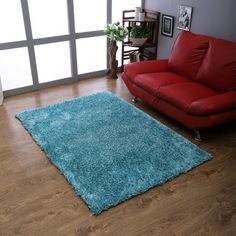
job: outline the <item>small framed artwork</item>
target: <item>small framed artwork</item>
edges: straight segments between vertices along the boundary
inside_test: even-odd
[[[162,15],[162,23],[161,34],[169,37],[173,37],[173,31],[174,17],[172,16],[166,15]]]
[[[178,17],[177,28],[183,30],[188,31],[190,30],[192,14],[192,10],[193,8],[189,6],[186,6],[180,5],[178,11]]]

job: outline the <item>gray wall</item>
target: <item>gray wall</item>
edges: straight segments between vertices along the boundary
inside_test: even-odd
[[[192,6],[193,10],[191,28],[191,32],[208,35],[229,40],[236,41],[236,0],[146,0],[145,4],[145,8],[155,10],[168,15],[175,16],[175,22],[177,18],[178,6],[181,5]],[[160,26],[158,52],[158,58],[168,58],[173,43],[180,30],[176,28],[176,21],[174,27],[174,33],[173,38],[167,37],[160,34],[161,30],[161,23]]]

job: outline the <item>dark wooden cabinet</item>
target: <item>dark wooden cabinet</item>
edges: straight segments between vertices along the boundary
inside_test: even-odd
[[[124,65],[125,64],[130,61],[130,55],[131,55],[135,52],[139,53],[139,55],[141,55],[142,60],[147,60],[156,59],[157,55],[158,39],[159,26],[160,20],[160,14],[159,12],[146,9],[144,9],[145,17],[144,21],[140,21],[135,19],[135,10],[124,10],[122,20],[123,26],[127,27],[129,33],[127,38],[126,41],[122,42],[122,59],[121,57],[122,65],[122,70]],[[149,28],[150,30],[150,36],[147,40],[144,45],[137,47],[138,46],[133,46],[131,41],[130,40],[130,33],[133,25],[137,25],[136,24],[140,25],[141,24],[145,27]]]

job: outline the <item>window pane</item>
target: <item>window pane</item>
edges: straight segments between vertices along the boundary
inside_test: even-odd
[[[26,38],[24,25],[22,11],[21,6],[21,2],[18,0],[0,0],[0,43],[10,42],[15,41],[25,40]]]
[[[26,48],[16,48],[18,49],[0,50],[0,73],[2,82],[3,90],[4,91],[8,90],[22,87],[30,85],[32,85],[32,78],[30,66],[28,53],[28,49]]]
[[[68,25],[67,4],[67,0],[28,0],[30,15],[32,27],[33,37],[36,38],[40,38],[54,36],[63,35],[68,34]]]
[[[106,55],[107,49],[107,41],[105,36],[99,36],[97,37],[85,38],[79,39],[76,41],[77,47],[77,56],[78,70],[78,74],[80,74],[97,71],[106,69],[107,67],[107,59]]]
[[[103,30],[106,25],[107,17],[107,0],[95,0],[97,1],[91,0],[74,0],[75,16],[75,22],[76,32],[85,32],[90,31]]]
[[[69,42],[62,42],[58,43],[55,43],[40,45],[35,46],[35,50],[37,66],[38,71],[39,81],[40,83],[52,81],[59,79],[61,79],[71,77],[70,55],[69,46]]]
[[[112,22],[116,22],[118,21],[122,23],[122,11],[125,10],[134,10],[136,6],[137,7],[141,7],[141,0],[128,0],[130,1],[124,0],[113,0],[112,3]]]

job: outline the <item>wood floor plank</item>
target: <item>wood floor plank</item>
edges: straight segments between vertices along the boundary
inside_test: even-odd
[[[206,151],[212,153],[213,159],[205,163],[185,174],[181,175],[161,186],[154,187],[148,191],[104,212],[98,216],[92,216],[84,202],[80,199],[57,169],[47,158],[20,123],[14,116],[16,112],[49,104],[100,91],[110,91],[130,102],[132,97],[121,80],[109,80],[103,77],[82,81],[6,98],[3,106],[0,107],[0,236],[25,235],[55,235],[104,236],[108,235],[115,236],[146,236],[159,235],[163,236],[180,235],[219,235],[230,236],[236,235],[236,141],[235,126],[233,122],[202,131],[204,142],[198,143],[194,141],[192,132],[186,128],[140,101],[135,106],[144,111],[185,137]]]

